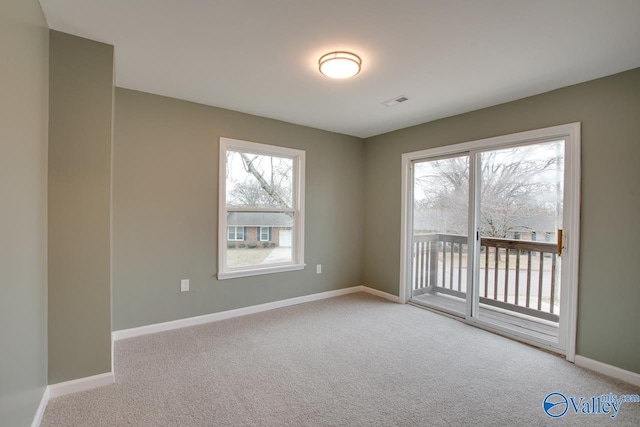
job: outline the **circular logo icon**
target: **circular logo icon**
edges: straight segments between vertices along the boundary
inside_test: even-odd
[[[568,400],[562,393],[554,392],[547,395],[543,401],[543,409],[547,415],[553,418],[558,418],[563,416],[567,412],[568,408]]]

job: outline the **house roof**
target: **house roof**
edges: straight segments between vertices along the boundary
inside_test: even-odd
[[[227,220],[227,224],[230,226],[238,226],[287,227],[293,227],[293,218],[285,213],[277,212],[229,212]]]

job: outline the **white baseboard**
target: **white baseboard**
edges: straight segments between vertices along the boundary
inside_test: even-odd
[[[107,373],[77,379],[51,385],[46,387],[37,410],[32,421],[31,427],[39,427],[41,423],[47,406],[50,399],[68,394],[79,392],[110,384],[114,382],[114,375],[112,371]]]
[[[112,334],[113,341],[140,336],[148,334],[166,331],[203,324],[271,310],[299,304],[335,297],[358,292],[366,292],[395,302],[399,301],[398,297],[384,292],[360,285],[342,289],[293,298],[252,306],[183,319],[115,331]]]
[[[622,369],[611,365],[588,358],[580,355],[575,355],[575,364],[578,366],[612,377],[640,387],[640,374]]]
[[[122,339],[171,330],[203,324],[266,311],[299,304],[343,295],[363,291],[362,286],[355,286],[353,287],[330,291],[299,297],[257,305],[199,316],[182,319],[116,331],[112,333],[113,340],[116,341]]]
[[[53,398],[68,394],[87,390],[106,385],[112,384],[115,380],[113,372],[109,372],[88,377],[81,378],[51,385],[48,387],[49,391],[49,398]]]
[[[50,397],[50,390],[48,385],[45,389],[38,408],[34,417],[31,427],[39,427],[40,425],[46,408]]]
[[[361,291],[380,297],[396,303],[400,303],[400,299],[399,297],[382,291],[365,286],[361,286]]]

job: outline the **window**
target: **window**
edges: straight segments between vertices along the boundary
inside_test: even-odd
[[[241,241],[245,240],[244,235],[244,227],[230,226],[228,226],[227,240],[232,241]]]
[[[219,217],[219,257],[218,279],[224,279],[304,269],[304,181],[305,151],[226,138],[220,138]],[[271,242],[268,246],[262,242]]]
[[[263,242],[268,242],[270,239],[270,227],[260,227],[260,236],[259,240]]]

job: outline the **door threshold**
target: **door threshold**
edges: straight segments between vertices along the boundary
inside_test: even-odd
[[[504,337],[516,341],[539,348],[554,354],[565,356],[565,351],[557,347],[558,343],[538,336],[533,335],[527,331],[514,329],[508,326],[502,326],[487,322],[480,319],[468,319],[462,314],[435,306],[431,304],[413,298],[408,301],[409,304],[419,308],[427,310],[437,314],[445,316],[464,323]]]

